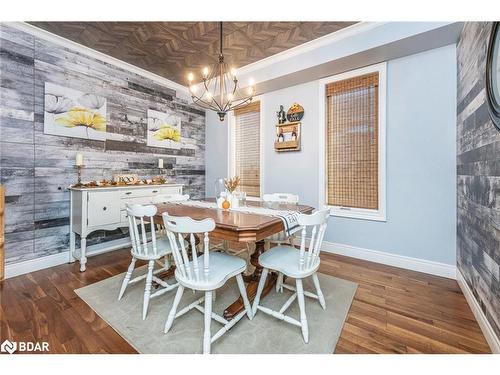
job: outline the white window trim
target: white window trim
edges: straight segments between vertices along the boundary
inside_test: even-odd
[[[381,221],[386,221],[386,116],[386,101],[387,63],[381,63],[346,72],[319,80],[319,158],[319,207],[330,208],[330,212],[332,216],[348,218]],[[379,72],[379,117],[378,130],[379,128],[378,152],[379,158],[378,163],[379,199],[378,210],[332,206],[327,204],[326,152],[326,107],[325,88],[327,84],[338,81],[374,72]]]
[[[264,191],[264,121],[264,102],[262,97],[258,96],[253,98],[252,102],[259,101],[260,103],[260,149],[260,197],[247,197],[246,199],[250,201],[256,201],[261,200]],[[227,113],[228,119],[228,170],[227,174],[229,178],[235,175],[234,131],[233,131],[235,124],[236,118],[233,111]]]

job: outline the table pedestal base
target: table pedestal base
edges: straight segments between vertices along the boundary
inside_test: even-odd
[[[250,275],[243,277],[248,284],[246,290],[251,306],[253,302],[257,291],[258,285],[263,269],[258,262],[259,256],[265,251],[263,239],[260,241],[256,242],[256,248],[250,259],[250,262],[255,268],[254,272]],[[240,312],[244,310],[243,300],[240,296],[236,301],[226,308],[223,315],[225,319],[230,320]],[[272,289],[276,283],[277,275],[273,273],[270,273],[267,278],[262,294],[261,298],[267,295]]]

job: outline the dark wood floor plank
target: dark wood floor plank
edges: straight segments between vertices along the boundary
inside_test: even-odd
[[[341,353],[488,353],[489,348],[457,283],[453,280],[351,258],[329,254],[322,254],[321,272],[355,282],[358,287],[335,351]],[[52,353],[135,353],[134,348],[129,344],[76,295],[74,290],[126,271],[130,260],[129,250],[121,250],[89,258],[86,272],[80,274],[77,263],[63,265],[6,280],[0,284],[1,299],[0,312],[1,341],[6,338],[19,341],[49,341]]]

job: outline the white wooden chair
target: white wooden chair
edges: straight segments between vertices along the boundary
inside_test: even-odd
[[[268,202],[296,204],[298,204],[299,200],[299,196],[294,194],[286,193],[273,193],[271,194],[264,194],[263,197],[263,201]]]
[[[160,204],[164,203],[175,202],[186,201],[190,199],[190,195],[186,194],[182,195],[183,194],[159,194],[161,195],[157,195],[152,198],[152,203],[155,204]]]
[[[278,203],[294,204],[298,204],[299,200],[299,196],[294,194],[286,193],[274,193],[270,194],[263,194],[263,201],[269,204]],[[265,239],[266,248],[270,248],[272,243],[279,245],[285,243],[294,246],[294,242],[295,238],[294,234],[287,236],[285,232],[283,231],[271,236]],[[279,272],[276,287],[276,291],[278,292],[282,291],[283,275]]]
[[[330,210],[326,209],[314,213],[310,215],[303,214],[299,216],[298,222],[302,228],[301,233],[301,243],[300,250],[288,245],[282,245],[274,247],[262,254],[259,258],[259,262],[263,269],[254,303],[252,309],[254,316],[258,310],[277,318],[302,328],[303,340],[307,343],[309,339],[307,318],[306,317],[304,296],[310,297],[318,300],[322,308],[326,308],[325,300],[320,288],[319,280],[316,273],[319,267],[320,263],[319,253],[326,228]],[[296,287],[286,284],[282,284],[283,287],[294,292],[290,298],[284,304],[279,311],[274,311],[266,307],[259,305],[261,296],[269,270],[273,270],[292,278],[296,279]],[[298,299],[300,314],[300,321],[284,314],[295,299]],[[311,276],[316,290],[316,294],[303,290],[303,278]],[[306,249],[307,228],[311,228],[309,249]]]
[[[187,201],[191,198],[189,194],[162,194],[153,196],[152,201],[153,204],[163,204],[171,202],[178,202]],[[164,257],[163,264],[159,261],[156,262],[165,268],[169,269],[171,265],[170,258],[171,254],[169,254]],[[156,227],[159,232],[166,236],[164,229],[163,224],[157,224]]]
[[[168,267],[164,267],[154,270],[155,262],[171,253],[170,243],[167,237],[157,237],[153,218],[157,211],[156,206],[152,205],[145,206],[136,204],[132,205],[127,205],[127,212],[129,223],[129,230],[131,239],[132,247],[131,251],[132,259],[124,279],[119,293],[118,300],[121,299],[128,285],[146,279],[143,303],[142,319],[145,320],[148,310],[149,300],[165,293],[177,287],[177,284],[169,284],[154,275],[168,269]],[[137,259],[143,260],[148,262],[148,269],[146,274],[138,276],[131,280]],[[163,288],[151,294],[151,288],[153,280]],[[150,225],[151,235],[151,240],[148,240],[148,235],[146,229]],[[149,224],[145,223],[145,217]]]
[[[263,201],[269,204],[278,203],[294,204],[298,204],[299,200],[299,196],[294,194],[284,193],[275,193],[271,194],[263,194]],[[293,242],[294,238],[293,235],[289,236],[286,235],[285,232],[280,232],[269,237],[264,240],[268,243],[266,244],[275,243],[279,245],[283,243],[288,243],[293,246]]]
[[[176,267],[175,276],[179,285],[174,301],[166,322],[164,332],[167,333],[173,325],[174,320],[194,308],[204,314],[204,326],[203,353],[210,353],[211,344],[217,340],[241,319],[246,313],[249,319],[253,317],[242,276],[246,266],[245,261],[238,257],[216,252],[210,254],[208,233],[216,227],[213,219],[206,219],[199,221],[194,220],[188,217],[175,217],[163,212],[163,220],[169,238]],[[221,316],[216,314],[212,310],[212,301],[213,292],[224,285],[227,280],[232,277],[236,277],[238,287],[244,303],[245,310],[236,315],[232,320],[228,321]],[[204,296],[178,311],[177,309],[185,288],[204,292]],[[204,254],[198,258],[195,245],[195,234],[203,235]],[[212,318],[224,326],[211,338],[210,326]],[[191,246],[191,260],[189,259],[187,249],[184,243],[184,239],[187,234]],[[200,306],[204,301],[204,307]]]

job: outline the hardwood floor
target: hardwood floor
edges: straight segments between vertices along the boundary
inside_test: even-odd
[[[456,281],[346,257],[322,253],[321,272],[358,283],[358,289],[334,353],[490,353],[489,348],[471,311]],[[126,271],[130,256],[128,250],[121,250],[89,258],[85,274],[79,272],[77,263],[58,266],[5,280],[0,285],[1,300],[0,309],[0,341],[7,339],[18,341],[49,341],[51,353],[135,353],[134,349],[77,297],[73,290]]]

